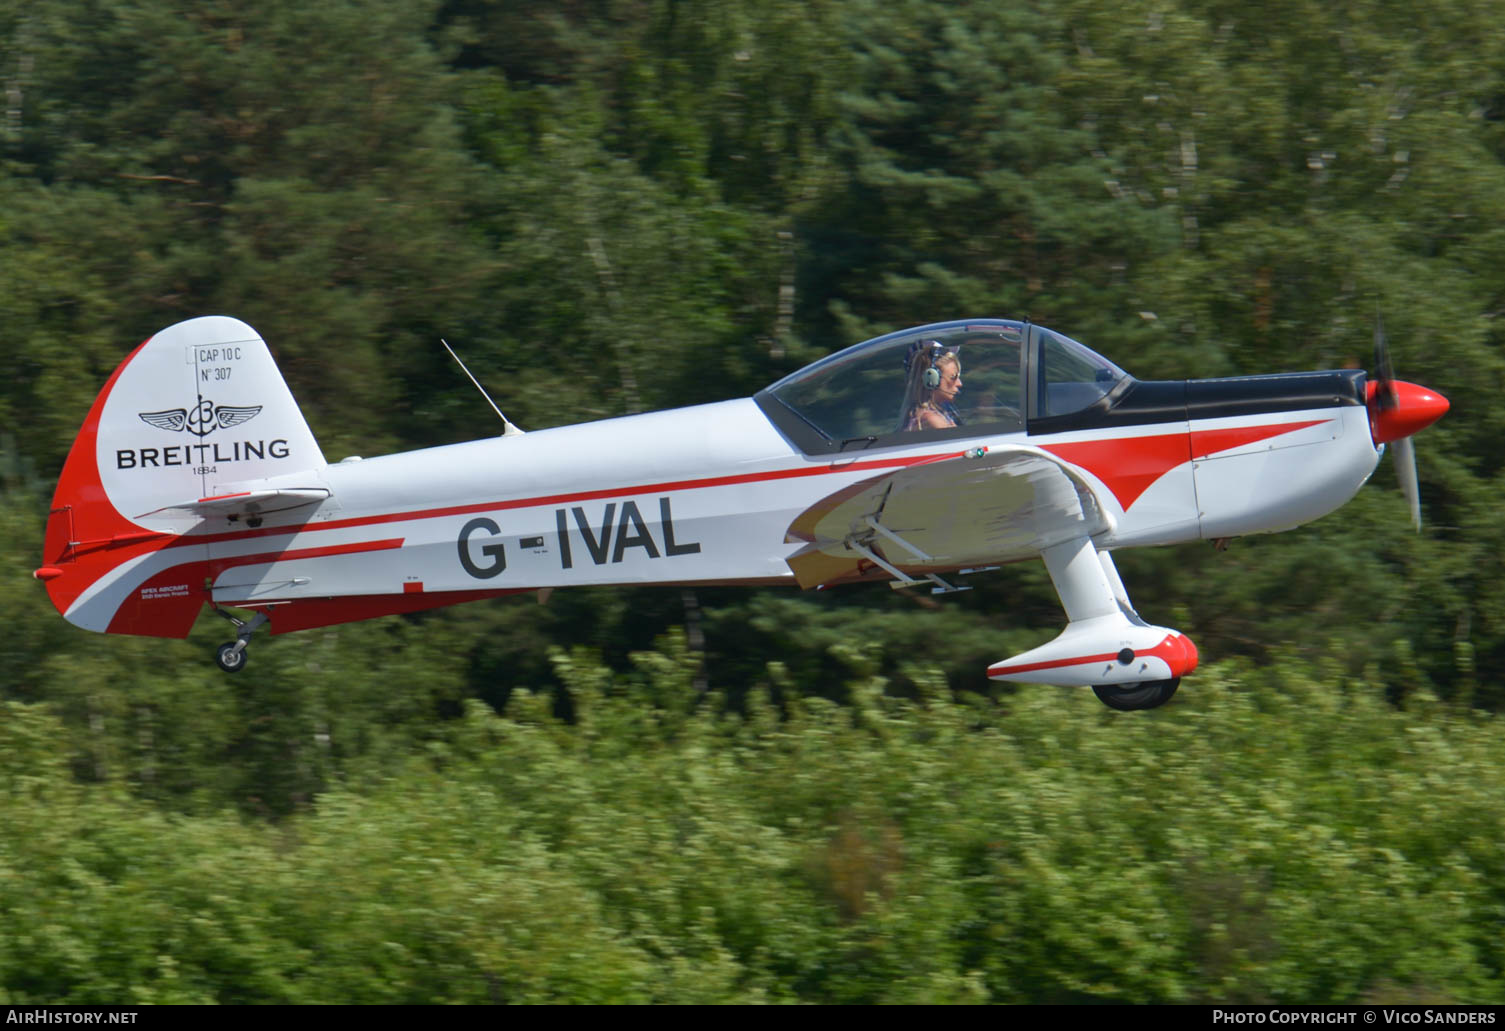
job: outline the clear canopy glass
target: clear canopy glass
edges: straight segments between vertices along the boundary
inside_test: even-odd
[[[962,428],[991,434],[1024,431],[1026,415],[1059,415],[1089,406],[1107,394],[1126,374],[1119,368],[1073,340],[1043,328],[1005,320],[972,320],[930,325],[883,336],[848,348],[789,376],[769,388],[769,393],[832,444]],[[1031,371],[1037,392],[1034,412],[1030,414],[1024,380]],[[1029,342],[1037,357],[1028,361],[1023,355],[1027,329]]]
[[[1039,336],[1038,367],[1036,371],[1037,388],[1040,392],[1035,414],[1042,417],[1068,414],[1088,407],[1109,393],[1127,374],[1112,363],[1074,340],[1042,327],[1032,327],[1031,333]]]

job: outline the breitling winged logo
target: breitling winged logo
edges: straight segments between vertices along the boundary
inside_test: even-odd
[[[151,412],[137,413],[141,420],[155,427],[173,432],[185,430],[200,437],[205,437],[217,429],[226,429],[248,422],[260,412],[263,406],[241,406],[215,405],[210,401],[200,397],[194,409],[180,408]]]

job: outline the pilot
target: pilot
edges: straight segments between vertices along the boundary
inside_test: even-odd
[[[960,425],[961,421],[953,403],[962,385],[960,357],[955,350],[945,350],[940,341],[928,340],[912,344],[905,359],[906,387],[901,432],[950,428]]]

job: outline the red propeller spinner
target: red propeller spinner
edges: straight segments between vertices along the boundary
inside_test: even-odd
[[[1403,381],[1390,380],[1386,385],[1372,379],[1367,385],[1367,399],[1372,439],[1376,445],[1383,444],[1409,437],[1440,419],[1450,408],[1448,400],[1439,393],[1426,387]]]

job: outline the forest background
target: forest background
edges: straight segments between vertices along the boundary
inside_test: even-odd
[[[1505,1001],[1504,583],[1500,521],[1505,224],[1505,43],[1496,2],[1083,0],[946,4],[925,0],[265,0],[0,0],[0,1002],[975,1001]],[[1453,413],[1419,439],[1425,532],[1413,534],[1388,461],[1351,505],[1309,527],[1231,546],[1122,553],[1118,562],[1139,609],[1198,641],[1205,665],[1164,710],[1115,715],[1086,692],[987,684],[986,664],[1051,637],[1063,617],[1041,567],[1009,566],[954,600],[865,587],[814,598],[787,591],[578,590],[262,640],[247,673],[227,679],[209,659],[225,629],[206,614],[188,642],[96,637],[65,624],[34,580],[52,484],[92,397],[130,347],[170,323],[207,312],[237,315],[262,332],[331,459],[473,439],[498,427],[437,343],[446,336],[525,430],[748,394],[819,355],[890,329],[960,316],[1028,317],[1080,339],[1144,379],[1366,366],[1382,312],[1400,375],[1446,393]]]

